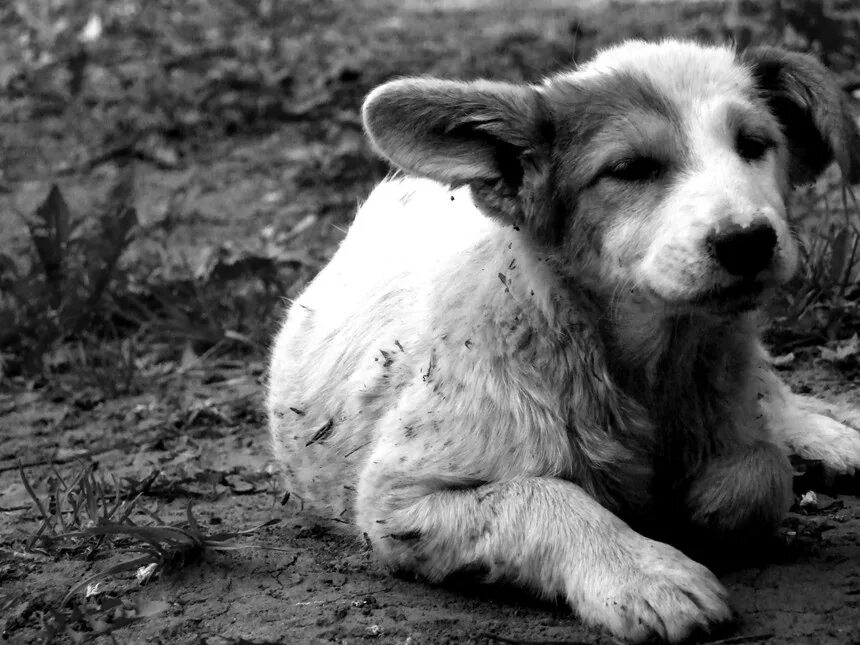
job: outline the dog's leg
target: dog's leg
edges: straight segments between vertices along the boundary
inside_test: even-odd
[[[762,387],[760,404],[768,426],[777,441],[781,441],[791,453],[812,460],[820,460],[829,473],[836,474],[852,474],[860,468],[860,417],[860,411],[844,406],[834,405],[811,397],[793,394],[777,375],[763,366],[760,381]]]
[[[782,448],[767,441],[759,440],[748,444],[735,447],[731,452],[711,459],[703,466],[689,486],[686,499],[689,516],[694,525],[704,530],[708,540],[737,542],[766,537],[774,532],[789,509],[792,499],[792,471],[787,456]]]
[[[730,618],[725,590],[710,571],[670,546],[642,537],[571,482],[553,478],[518,478],[471,488],[425,493],[411,485],[386,486],[382,491],[371,483],[381,480],[378,465],[365,475],[359,489],[359,524],[371,539],[375,553],[392,568],[416,572],[434,581],[460,570],[485,570],[491,579],[506,579],[531,588],[548,598],[562,594],[586,623],[607,628],[622,638],[640,640],[656,636],[676,643],[695,630]]]

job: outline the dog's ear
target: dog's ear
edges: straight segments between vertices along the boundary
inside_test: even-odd
[[[394,164],[407,172],[455,185],[484,181],[502,180],[514,191],[522,180],[522,157],[537,144],[540,122],[540,99],[536,90],[528,86],[486,81],[464,82],[419,78],[392,81],[377,88],[367,98],[363,107],[363,118],[366,131],[377,150]]]
[[[549,112],[539,91],[531,86],[488,81],[460,82],[424,78],[393,81],[379,87],[368,96],[363,107],[364,128],[378,151],[403,170],[451,185],[470,185],[475,203],[487,214],[514,225],[524,224],[539,241],[557,242],[563,219],[552,196],[553,177],[549,160],[554,130]]]
[[[789,180],[795,185],[812,181],[834,160],[838,163],[845,179],[852,183],[860,182],[860,135],[847,100],[835,79],[820,62],[811,56],[773,47],[757,47],[744,50],[741,58],[750,68],[763,97],[781,124],[788,141],[789,153]]]

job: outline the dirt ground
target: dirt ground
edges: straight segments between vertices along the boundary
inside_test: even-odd
[[[282,494],[267,451],[264,424],[260,413],[263,365],[235,363],[194,371],[153,383],[153,392],[101,403],[94,408],[65,401],[47,401],[36,395],[1,398],[5,440],[0,451],[0,505],[3,515],[3,546],[0,567],[3,638],[13,643],[37,643],[40,615],[55,606],[73,583],[131,557],[124,553],[105,551],[93,560],[24,550],[40,521],[18,471],[19,459],[37,490],[46,488],[53,471],[48,461],[67,479],[80,469],[80,462],[98,463],[98,470],[138,481],[157,471],[144,496],[163,522],[181,522],[187,500],[192,500],[195,517],[207,533],[227,527],[251,527],[276,517],[282,521],[239,541],[280,551],[257,549],[213,555],[170,571],[143,587],[127,576],[107,577],[95,598],[117,596],[135,604],[143,600],[165,602],[163,612],[112,631],[116,643],[302,643],[325,642],[440,643],[550,642],[555,643],[610,643],[614,640],[583,628],[564,606],[539,602],[514,589],[455,582],[439,587],[387,575],[374,566],[369,548],[343,525],[317,520],[281,507]],[[845,479],[837,489],[812,481],[819,494],[818,506],[791,513],[768,555],[718,570],[731,593],[738,620],[718,637],[747,639],[733,642],[857,644],[860,633],[860,498],[860,479]],[[839,374],[819,366],[785,372],[794,386],[829,398],[860,404],[860,394]],[[807,488],[799,478],[798,491]]]
[[[7,369],[0,390],[0,628],[4,642],[233,643],[614,643],[612,639],[582,627],[564,606],[540,602],[515,589],[456,581],[441,587],[387,575],[374,566],[369,547],[342,524],[311,518],[282,505],[283,494],[269,456],[262,403],[266,346],[286,298],[295,295],[332,254],[358,202],[388,169],[372,155],[361,133],[358,109],[367,90],[396,74],[532,79],[586,57],[597,47],[623,37],[676,35],[718,40],[784,41],[818,50],[849,84],[860,74],[858,52],[825,36],[836,24],[860,34],[860,17],[832,1],[818,41],[753,6],[733,13],[720,3],[589,3],[458,1],[387,3],[380,0],[257,2],[156,2],[144,6],[131,0],[105,8],[103,32],[92,46],[82,91],[68,94],[72,64],[26,61],[16,49],[24,32],[13,12],[1,9],[0,97],[0,256],[32,258],[24,215],[33,213],[56,182],[74,213],[89,213],[117,179],[120,160],[136,162],[135,199],[139,228],[120,265],[124,280],[108,296],[115,309],[143,301],[153,308],[146,324],[132,329],[125,317],[117,335],[73,338],[51,345],[40,373],[27,372],[4,347],[0,356]],[[825,481],[812,470],[796,478],[796,493],[817,492],[817,504],[795,507],[769,553],[718,570],[733,598],[738,620],[711,639],[712,643],[860,644],[860,477]],[[232,542],[252,548],[170,562],[144,586],[127,570],[62,600],[75,583],[136,557],[129,537],[57,541],[58,524],[33,541],[46,516],[54,517],[59,503],[48,498],[84,471],[106,484],[108,501],[140,499],[129,519],[138,525],[187,523],[188,502],[202,534],[230,533]],[[784,375],[796,390],[860,405],[856,351],[836,362],[823,349],[859,330],[844,316],[823,335],[794,328],[771,334],[787,358]],[[97,6],[69,1],[66,29],[85,29]],[[122,602],[115,611],[97,614],[112,601]],[[233,534],[279,520],[247,535]],[[30,40],[49,37],[31,28]],[[84,519],[105,513],[94,507]]]
[[[153,392],[106,402],[90,410],[62,401],[45,401],[36,396],[2,397],[4,442],[0,452],[0,504],[4,525],[0,567],[3,638],[13,643],[36,643],[39,613],[56,606],[71,584],[130,556],[106,551],[93,561],[28,552],[23,548],[38,527],[38,517],[18,473],[19,459],[25,463],[29,479],[43,486],[51,474],[48,459],[67,477],[91,460],[114,475],[138,480],[158,470],[145,496],[164,522],[181,521],[189,498],[200,525],[212,533],[223,527],[249,527],[277,517],[281,522],[242,539],[243,543],[280,548],[279,552],[259,549],[206,556],[202,561],[179,568],[142,587],[125,575],[106,579],[99,594],[166,602],[164,612],[113,631],[116,643],[301,643],[326,642],[436,643],[548,642],[610,644],[614,640],[583,628],[563,606],[540,602],[517,590],[458,582],[439,587],[386,575],[374,566],[369,549],[342,525],[317,521],[279,506],[282,495],[266,450],[265,431],[260,413],[262,365],[230,364],[217,367],[218,380],[203,385],[200,370],[153,384]],[[772,552],[754,563],[747,562],[719,572],[732,595],[738,621],[718,637],[747,639],[724,642],[856,644],[860,633],[860,498],[830,490],[831,496],[819,495],[818,507],[790,514]],[[860,403],[860,396],[841,376],[819,367],[786,373],[792,383],[828,397]],[[860,479],[840,481],[840,489],[860,493]]]

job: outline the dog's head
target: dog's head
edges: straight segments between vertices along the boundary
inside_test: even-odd
[[[797,249],[786,220],[785,201],[791,186],[814,179],[835,159],[850,182],[860,181],[860,136],[840,89],[822,66],[811,57],[774,48],[756,48],[744,52],[677,41],[654,43],[633,41],[605,51],[587,65],[531,86],[482,81],[462,82],[427,79],[399,79],[374,90],[364,105],[365,127],[378,150],[405,171],[455,185],[468,184],[485,212],[527,229],[574,276],[610,293],[624,289],[672,308],[735,311],[755,306],[766,289],[789,279],[797,263]]]

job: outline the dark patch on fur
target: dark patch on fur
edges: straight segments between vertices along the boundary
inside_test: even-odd
[[[550,83],[546,94],[555,124],[554,161],[565,183],[573,183],[575,189],[580,189],[592,181],[595,176],[582,174],[586,170],[578,164],[581,151],[607,128],[617,129],[622,142],[626,139],[642,139],[636,120],[637,115],[655,116],[676,132],[683,133],[684,126],[682,114],[669,98],[646,79],[631,73],[617,72],[613,74],[585,80],[558,79]],[[639,151],[653,158],[666,157],[663,161],[677,163],[686,151],[672,148],[662,150],[651,149]],[[686,138],[677,136],[661,142],[668,147]],[[647,146],[651,144],[650,137],[644,137]]]
[[[608,137],[635,148],[630,153],[655,160],[665,167],[665,172],[651,183],[665,185],[671,181],[673,174],[687,162],[688,152],[684,146],[683,119],[679,109],[648,80],[631,73],[620,72],[584,81],[559,79],[551,83],[546,95],[556,124],[556,138],[553,155],[554,193],[550,200],[556,203],[555,212],[562,214],[565,220],[552,227],[564,231],[570,255],[584,263],[585,256],[599,257],[605,230],[613,224],[612,213],[626,212],[631,202],[647,198],[648,193],[640,182],[614,182],[609,186],[596,185],[602,171],[583,151],[592,150],[598,137]],[[670,132],[678,132],[677,136],[652,137],[639,133],[637,115],[652,119]],[[593,192],[594,207],[590,207],[584,191]]]
[[[529,343],[545,346],[536,348],[535,355],[541,360],[523,362],[547,379],[563,379],[569,391],[561,397],[569,403],[566,422],[572,462],[560,476],[576,483],[605,507],[630,521],[649,514],[649,499],[651,495],[653,440],[654,428],[646,411],[613,382],[606,363],[606,350],[596,322],[603,317],[598,303],[583,297],[572,304],[566,313],[567,320],[563,325],[567,331],[562,338],[533,333]],[[564,355],[568,358],[562,363],[556,362],[556,357]]]
[[[796,53],[773,47],[755,47],[741,53],[741,61],[749,66],[761,97],[781,124],[787,139],[790,156],[790,180],[794,185],[814,180],[834,159],[838,162],[845,177],[852,183],[860,182],[860,136],[847,100],[831,74],[812,56]]]
[[[601,335],[606,338],[610,355],[611,379],[645,409],[658,432],[652,450],[654,474],[651,493],[657,504],[644,524],[632,522],[639,529],[661,539],[672,539],[680,528],[676,520],[688,515],[684,499],[691,480],[710,458],[722,453],[726,434],[731,435],[733,429],[720,425],[731,420],[730,410],[741,404],[738,399],[746,385],[737,380],[752,369],[755,354],[750,345],[755,337],[753,323],[745,318],[706,319],[681,314],[665,321],[665,327],[670,333],[659,356],[642,357],[638,363],[629,359],[630,349],[614,336],[613,323],[608,319]],[[679,400],[686,402],[682,407],[677,404]]]

